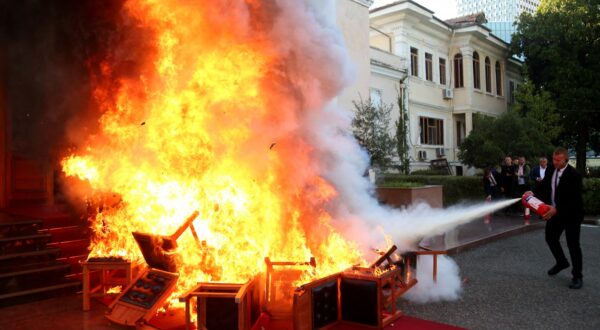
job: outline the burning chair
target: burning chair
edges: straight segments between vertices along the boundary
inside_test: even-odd
[[[177,273],[175,248],[177,248],[177,240],[188,227],[200,245],[199,240],[192,223],[199,213],[195,211],[178,229],[172,236],[157,236],[149,234],[133,232],[133,235],[137,242],[144,258],[149,268],[141,272],[137,277],[116,299],[109,307],[109,312],[105,315],[111,322],[129,326],[141,325],[149,321],[155,316],[156,312],[164,303],[175,289],[179,274]]]
[[[434,281],[436,268],[437,255],[445,253],[440,251],[416,251],[403,254],[399,260],[393,260],[392,256],[397,246],[393,246],[368,267],[353,267],[345,271],[303,285],[297,289],[294,298],[294,314],[293,325],[295,330],[308,330],[325,328],[341,323],[377,329],[382,329],[402,316],[402,312],[396,307],[396,300],[417,283],[417,279],[411,276],[411,272],[416,268],[417,255],[434,255]]]
[[[186,330],[191,329],[191,316],[192,310],[191,306],[194,298],[196,299],[197,324],[196,329],[249,330],[259,317],[260,313],[260,303],[259,276],[243,284],[219,283],[200,283],[193,289],[181,297],[179,300],[185,302],[186,320]]]

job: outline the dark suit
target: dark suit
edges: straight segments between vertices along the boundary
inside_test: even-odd
[[[572,166],[567,165],[561,175],[558,182],[555,193],[555,207],[557,211],[556,215],[547,221],[546,226],[545,235],[546,241],[552,253],[556,260],[557,264],[566,264],[568,263],[560,244],[559,239],[564,230],[573,268],[572,273],[574,278],[582,278],[582,254],[580,246],[580,230],[584,215],[582,195],[582,177]],[[548,169],[542,182],[538,185],[534,191],[535,195],[547,204],[552,205],[551,197],[552,191],[552,182],[556,169]]]
[[[490,196],[493,201],[497,200],[500,196],[500,186],[502,183],[501,175],[494,169],[490,170],[490,176],[494,176],[493,177],[496,183],[496,185],[492,185],[492,182],[491,182],[489,177],[483,177],[483,184],[485,196]]]
[[[530,175],[530,180],[532,188],[532,189],[539,185],[539,183],[535,180],[539,177],[541,177],[540,170],[541,169],[540,165],[537,165],[531,170]],[[546,166],[546,170],[545,175],[547,175],[552,166],[553,165],[549,164]]]

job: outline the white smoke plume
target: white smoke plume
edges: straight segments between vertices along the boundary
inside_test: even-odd
[[[514,203],[515,199],[492,204],[453,207],[446,209],[434,209],[425,204],[418,204],[402,210],[380,205],[371,192],[375,189],[363,175],[369,164],[368,155],[361,148],[351,134],[351,112],[338,106],[335,101],[329,99],[331,90],[338,92],[350,83],[349,78],[353,76],[353,69],[340,32],[336,28],[335,15],[326,12],[336,9],[334,1],[279,1],[278,4],[282,10],[278,19],[282,31],[275,30],[274,37],[282,37],[283,48],[293,44],[293,49],[304,50],[301,57],[294,57],[296,71],[292,73],[298,80],[304,103],[308,107],[322,107],[321,111],[304,111],[300,132],[314,144],[323,176],[333,184],[340,196],[332,210],[338,227],[342,229],[350,239],[358,241],[365,248],[382,245],[384,238],[381,233],[389,235],[401,251],[414,250],[423,237],[442,233],[459,225],[473,220]],[[424,258],[419,264],[417,288],[405,297],[421,302],[444,299],[456,299],[461,291],[457,265],[449,257],[440,257],[439,262],[438,280],[435,284],[431,279],[431,263]],[[290,26],[302,26],[302,29],[289,29]]]

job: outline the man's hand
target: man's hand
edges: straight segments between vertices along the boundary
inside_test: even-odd
[[[550,208],[542,217],[543,220],[547,221],[555,215],[556,215],[557,211],[555,207],[551,206],[549,206]]]
[[[528,191],[524,192],[522,197],[524,197],[528,196],[533,195],[533,192],[531,191]]]

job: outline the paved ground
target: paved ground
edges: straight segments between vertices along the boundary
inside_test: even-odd
[[[584,260],[584,286],[580,291],[567,288],[571,278],[570,270],[565,270],[554,277],[547,276],[546,272],[553,264],[553,259],[545,243],[543,230],[536,230],[492,242],[451,256],[459,265],[462,278],[466,281],[461,298],[457,301],[425,304],[416,304],[401,300],[400,307],[407,315],[473,329],[600,329],[600,226],[583,226],[581,235]],[[567,247],[563,235],[563,248]]]

